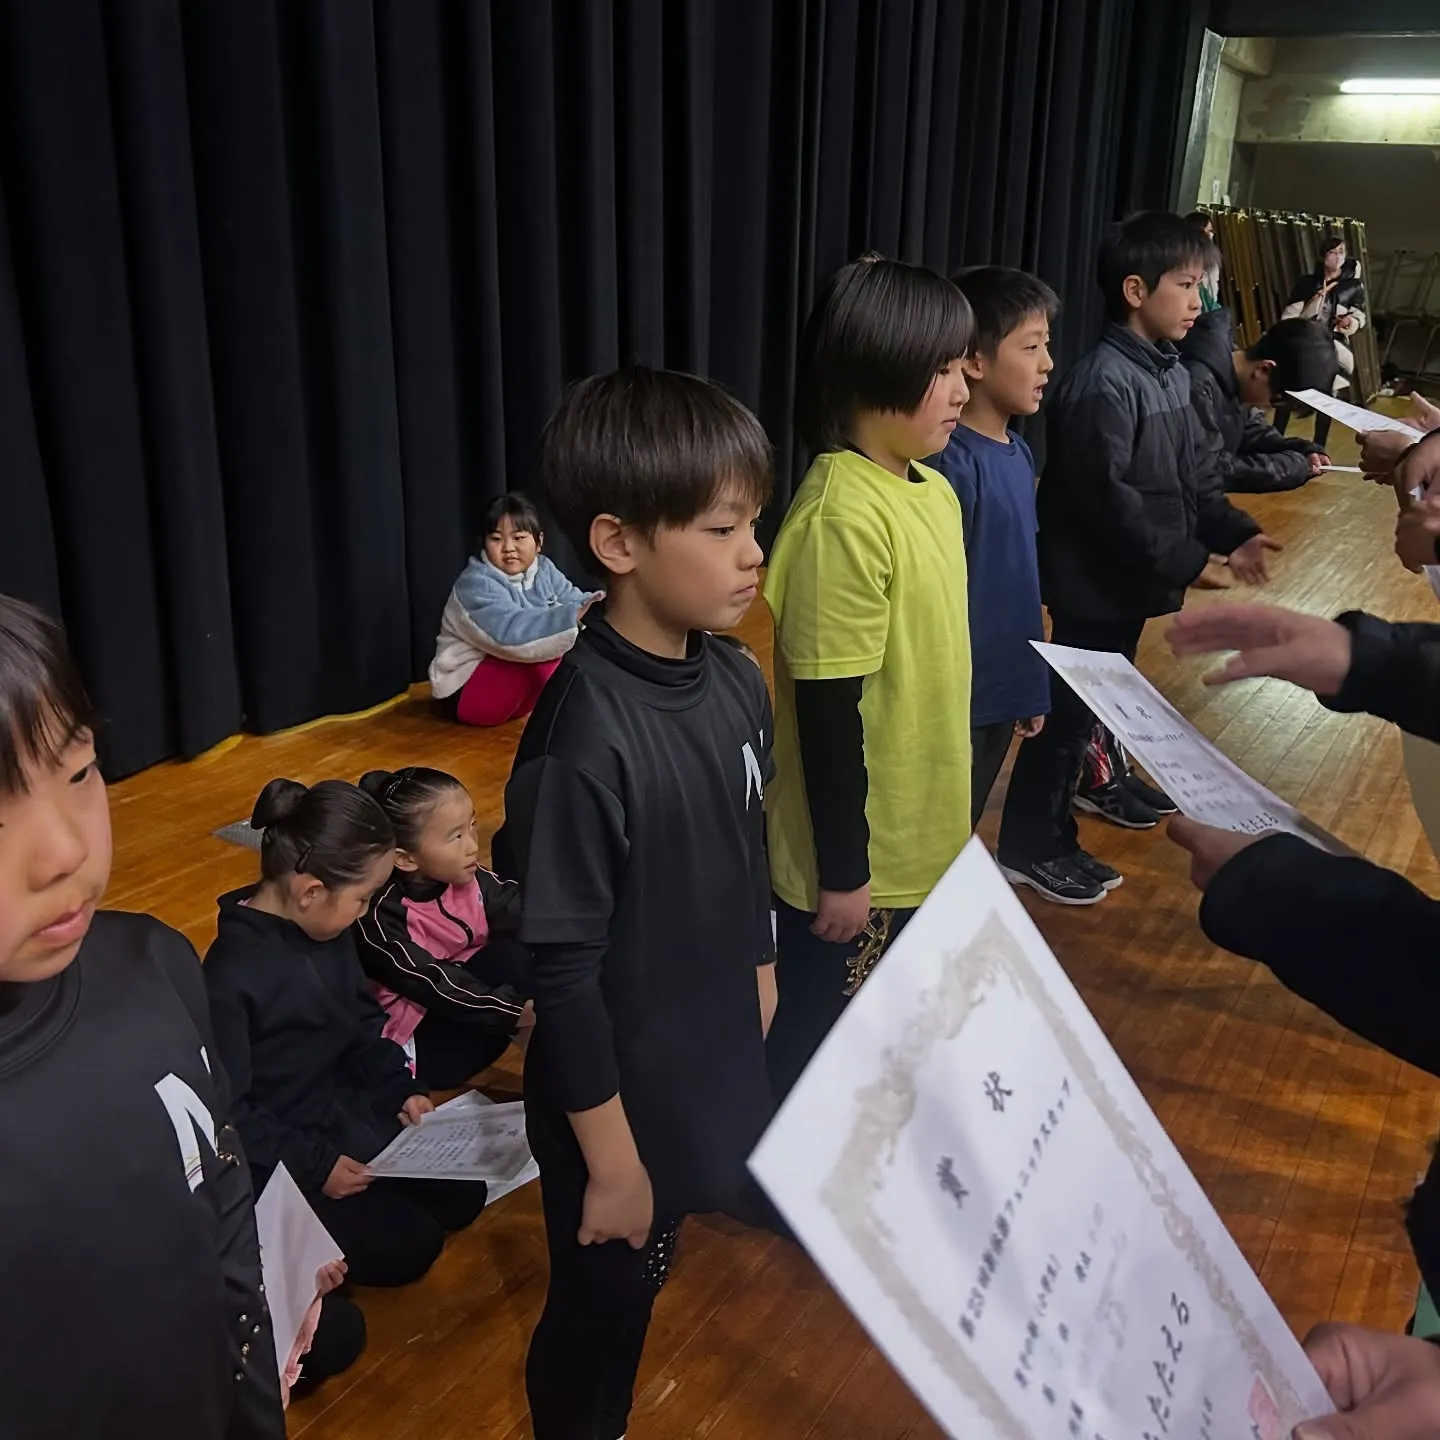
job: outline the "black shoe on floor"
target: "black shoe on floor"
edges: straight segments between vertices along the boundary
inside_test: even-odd
[[[1102,885],[1079,868],[1074,862],[1074,856],[1045,861],[1021,862],[1014,864],[999,861],[1002,872],[1013,885],[1029,887],[1047,901],[1067,906],[1088,906],[1103,900],[1107,892]]]
[[[1161,817],[1167,817],[1179,813],[1179,808],[1166,793],[1142,778],[1133,770],[1124,775],[1121,782],[1130,794]]]
[[[1156,811],[1136,797],[1122,782],[1113,781],[1105,785],[1076,792],[1073,805],[1077,811],[1098,817],[1120,827],[1135,830],[1153,829],[1158,825],[1160,817]]]
[[[1069,858],[1072,865],[1083,875],[1097,883],[1107,892],[1119,888],[1124,882],[1124,877],[1118,870],[1085,851],[1081,850]]]

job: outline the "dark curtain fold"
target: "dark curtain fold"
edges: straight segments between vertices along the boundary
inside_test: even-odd
[[[758,410],[778,448],[780,482],[771,533],[802,465],[789,420],[796,333],[816,288],[836,265],[869,248],[943,269],[992,260],[1038,270],[1066,300],[1057,343],[1062,365],[1090,342],[1100,320],[1092,257],[1102,225],[1129,209],[1166,203],[1178,124],[1189,0],[245,0],[18,0],[0,5],[0,587],[62,613],[102,713],[111,774],[199,751],[241,728],[264,731],[382,701],[425,672],[442,603],[489,498],[526,483],[535,437],[562,384],[635,359],[711,373]]]

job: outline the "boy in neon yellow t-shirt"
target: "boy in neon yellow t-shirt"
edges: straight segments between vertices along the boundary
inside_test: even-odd
[[[968,395],[960,363],[972,340],[970,307],[955,286],[932,271],[869,257],[838,271],[814,308],[803,339],[797,406],[801,433],[818,451],[776,539],[764,593],[776,622],[776,773],[768,797],[770,861],[777,908],[779,1006],[767,1048],[776,1099],[784,1096],[869,970],[970,837],[970,672],[966,572],[960,507],[946,479],[916,461],[944,449]]]

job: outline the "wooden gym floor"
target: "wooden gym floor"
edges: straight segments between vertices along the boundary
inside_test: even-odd
[[[1100,908],[1077,912],[1028,901],[1033,915],[1295,1330],[1332,1316],[1398,1328],[1410,1313],[1416,1283],[1400,1213],[1440,1124],[1440,1086],[1329,1022],[1250,964],[1212,950],[1199,932],[1182,856],[1158,834],[1138,835],[1085,823],[1088,847],[1124,869],[1128,882]],[[716,1219],[689,1223],[672,1278],[658,1300],[630,1434],[637,1440],[714,1435],[721,1440],[899,1440],[939,1433],[801,1253],[780,1240]],[[312,1440],[518,1440],[529,1435],[521,1368],[527,1339],[544,1294],[545,1256],[537,1186],[510,1195],[451,1244],[429,1277],[402,1292],[360,1292],[371,1338],[358,1366],[291,1408],[291,1433]],[[255,856],[211,838],[212,830],[246,815],[261,785],[278,774],[306,781],[423,761],[451,770],[469,784],[484,828],[495,829],[518,727],[481,734],[442,723],[423,700],[411,699],[370,718],[330,722],[272,739],[248,739],[192,763],[162,766],[113,787],[117,856],[110,905],[151,912],[184,931],[202,951],[214,934],[214,897],[252,878]],[[1242,766],[1358,850],[1440,895],[1440,873],[1409,803],[1397,736],[1377,720],[1331,715],[1306,695],[1273,681],[1213,692],[1201,686],[1202,665],[1174,662],[1155,622],[1146,635],[1141,667]],[[1435,600],[1392,558],[1393,499],[1351,475],[1329,475],[1285,497],[1239,497],[1286,546],[1266,599],[1320,613],[1363,607],[1397,620],[1435,617]],[[758,605],[745,631],[768,661],[768,618]],[[518,1066],[490,1074],[492,1094],[519,1090]],[[1354,454],[1337,426],[1337,462]],[[993,839],[998,794],[982,833]]]

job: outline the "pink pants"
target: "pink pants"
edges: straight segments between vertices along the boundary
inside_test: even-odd
[[[537,702],[541,692],[560,662],[524,663],[487,656],[478,666],[460,693],[457,708],[457,717],[461,723],[483,727],[498,726],[529,715]]]

